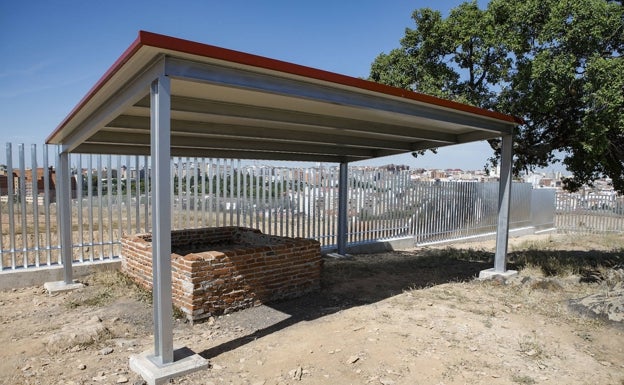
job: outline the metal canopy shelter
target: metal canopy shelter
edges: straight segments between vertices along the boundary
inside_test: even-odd
[[[176,38],[140,31],[138,37],[47,139],[47,143],[60,145],[60,172],[67,173],[68,153],[151,154],[153,161],[154,198],[153,217],[155,348],[153,361],[159,366],[173,363],[171,312],[170,219],[170,156],[178,156],[335,162],[341,165],[338,235],[338,251],[343,254],[346,243],[346,198],[347,163],[418,150],[499,137],[503,138],[503,151],[496,260],[494,272],[505,272],[510,192],[513,128],[522,121],[511,116],[338,74]],[[71,239],[69,193],[60,202],[63,257],[66,283],[71,283]]]

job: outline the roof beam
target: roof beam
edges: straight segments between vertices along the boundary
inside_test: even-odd
[[[438,142],[457,143],[456,135],[442,132],[437,132],[416,127],[402,126],[344,118],[319,115],[281,109],[270,109],[262,107],[175,96],[172,96],[172,115],[176,112],[186,112],[201,115],[196,117],[205,122],[214,121],[218,116],[222,122],[233,122],[244,121],[248,124],[270,127],[276,124],[285,124],[312,127],[317,131],[322,130],[346,130],[355,133],[362,132],[379,134],[390,137],[397,137],[415,140],[429,140]],[[134,106],[149,108],[149,101],[144,98]]]
[[[274,129],[251,126],[200,122],[177,120],[171,120],[172,134],[177,135],[193,136],[201,138],[218,140],[224,138],[239,138],[266,140],[272,140],[298,143],[305,142],[321,144],[347,145],[353,147],[408,151],[412,150],[409,141],[391,140],[376,138],[364,138],[353,135],[346,135],[343,130],[335,133],[322,133],[312,127],[303,131],[297,128],[278,131]],[[117,118],[108,124],[105,130],[113,132],[122,133],[149,134],[149,118],[145,117],[131,116],[124,115]]]
[[[171,156],[237,159],[270,160],[291,161],[318,162],[332,163],[353,162],[368,159],[370,157],[308,154],[262,151],[230,150],[183,147],[171,147]],[[150,147],[143,145],[127,145],[117,144],[115,147],[115,154],[122,155],[150,155]],[[94,143],[84,143],[78,147],[74,153],[97,154],[110,153],[110,144],[106,143],[102,144]]]
[[[177,147],[202,148],[211,149],[265,151],[277,151],[307,154],[322,154],[326,155],[335,154],[341,156],[347,156],[370,157],[374,156],[375,152],[369,149],[365,149],[333,144],[320,144],[284,142],[248,139],[216,139],[206,138],[206,140],[200,140],[196,137],[182,136],[171,134],[171,147]],[[150,145],[150,138],[148,135],[127,133],[120,136],[117,133],[108,131],[100,131],[84,142],[102,144],[107,143],[111,145],[117,144],[134,145]]]

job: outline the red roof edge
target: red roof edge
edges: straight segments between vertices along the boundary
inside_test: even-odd
[[[182,52],[226,61],[315,79],[357,88],[435,105],[442,107],[483,116],[516,124],[521,124],[525,122],[520,118],[473,106],[428,95],[327,71],[242,52],[173,37],[140,30],[137,39],[133,42],[71,111],[68,115],[48,137],[45,143],[49,143],[123,65],[143,46],[152,46],[158,48]]]
[[[409,99],[452,109],[476,114],[519,124],[523,123],[522,119],[512,116],[481,108],[428,95],[344,75],[269,58],[233,50],[144,31],[139,32],[141,40],[144,44],[164,49],[168,49],[222,60],[301,76],[330,82]]]

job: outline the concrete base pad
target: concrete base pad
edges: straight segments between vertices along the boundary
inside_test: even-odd
[[[327,253],[329,254],[325,254],[325,257],[333,258],[338,259],[349,259],[353,258],[351,255],[347,254],[331,253]]]
[[[167,364],[159,365],[153,361],[155,354],[151,351],[145,352],[139,355],[130,356],[129,364],[131,369],[142,377],[146,381],[148,385],[159,385],[168,383],[170,379],[184,375],[196,371],[208,368],[209,361],[205,359],[188,348],[185,347],[174,350],[174,362]]]
[[[498,272],[493,269],[495,268],[480,271],[479,275],[479,279],[492,279],[496,277],[509,278],[518,275],[518,272],[515,270],[507,270],[503,272]]]
[[[75,281],[72,283],[66,283],[63,281],[55,281],[53,282],[46,282],[44,285],[45,290],[50,294],[69,291],[75,290],[84,287],[83,284]]]

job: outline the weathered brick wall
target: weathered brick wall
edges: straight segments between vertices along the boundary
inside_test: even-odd
[[[315,240],[264,235],[259,230],[236,227],[220,227],[172,231],[172,288],[174,305],[182,310],[190,321],[197,321],[205,318],[280,299],[293,298],[319,289],[321,268],[320,244]],[[151,289],[152,277],[151,233],[122,238],[122,270],[145,288]],[[175,254],[176,250],[184,251],[184,255]]]

